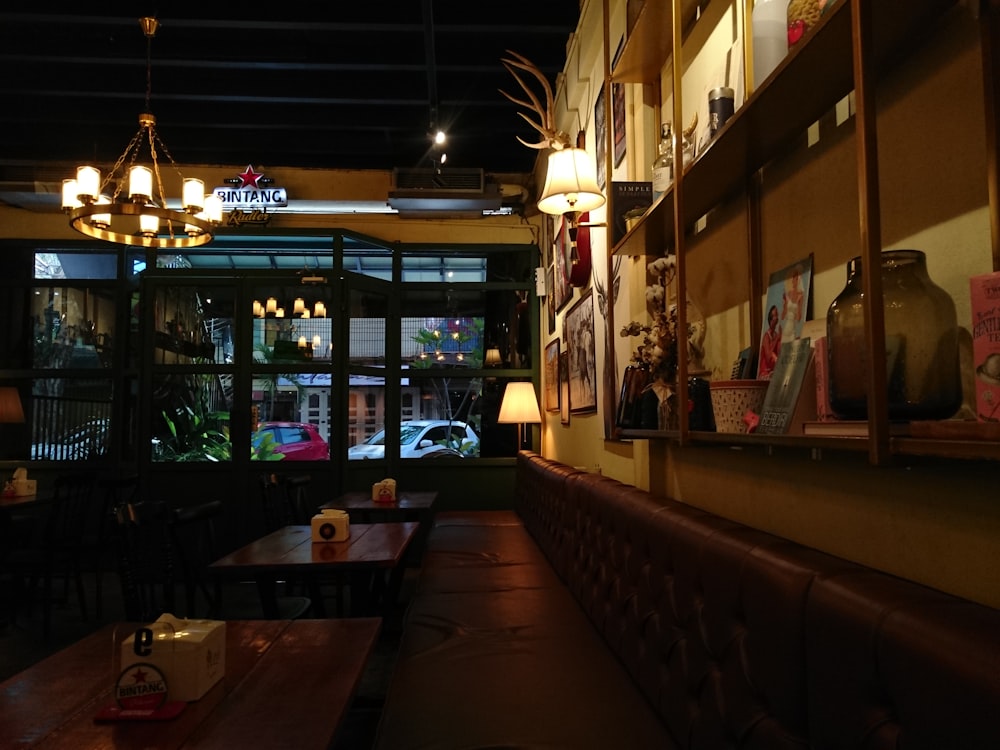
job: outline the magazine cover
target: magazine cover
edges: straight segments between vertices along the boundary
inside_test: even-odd
[[[772,374],[761,410],[759,424],[755,432],[761,434],[786,434],[791,426],[804,380],[812,358],[811,340],[806,337],[782,343],[780,354]]]
[[[976,411],[977,420],[981,422],[1000,422],[1000,271],[970,278],[970,295],[972,322],[973,363],[975,367]]]
[[[757,371],[757,378],[763,380],[770,379],[783,343],[802,337],[802,328],[806,318],[813,264],[812,255],[771,274],[765,304]]]
[[[612,227],[612,246],[617,245],[627,232],[626,221],[626,215],[635,212],[641,215],[652,205],[652,182],[629,182],[613,181],[611,193],[611,209],[613,218]]]

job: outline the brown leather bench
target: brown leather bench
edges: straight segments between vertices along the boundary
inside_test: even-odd
[[[516,512],[442,512],[431,533],[418,587],[408,611],[402,645],[382,717],[377,746],[382,749],[503,747],[610,748],[991,748],[1000,744],[1000,612],[889,576],[598,475],[581,472],[524,451],[518,457]]]

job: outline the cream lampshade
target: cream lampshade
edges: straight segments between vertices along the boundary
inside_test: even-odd
[[[504,424],[516,423],[518,427],[518,450],[523,446],[523,424],[541,424],[541,417],[533,384],[529,382],[509,382],[506,387],[497,421]]]
[[[549,154],[544,188],[538,202],[538,209],[545,213],[556,215],[587,212],[602,206],[606,201],[597,183],[595,166],[592,159],[583,148],[566,148],[553,151]]]

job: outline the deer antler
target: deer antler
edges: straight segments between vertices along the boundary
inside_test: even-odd
[[[539,143],[530,143],[517,136],[517,141],[530,148],[541,149],[553,146],[562,147],[569,144],[569,135],[556,129],[554,118],[554,96],[550,85],[546,77],[530,60],[515,52],[508,50],[505,52],[517,59],[502,58],[502,62],[527,95],[529,100],[519,99],[502,90],[498,90],[509,100],[520,106],[526,107],[539,117],[537,122],[523,112],[517,113],[544,137]],[[545,96],[545,104],[544,108],[537,96],[518,73],[518,69],[532,74],[542,85]]]

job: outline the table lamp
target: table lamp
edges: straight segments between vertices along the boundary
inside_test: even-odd
[[[17,387],[7,386],[9,387],[0,387],[0,423],[25,423],[25,417]]]
[[[539,424],[541,420],[538,404],[533,384],[529,382],[510,382],[506,386],[497,422],[504,424],[516,423],[518,427],[518,450],[522,449],[524,436],[523,428],[524,424]]]

